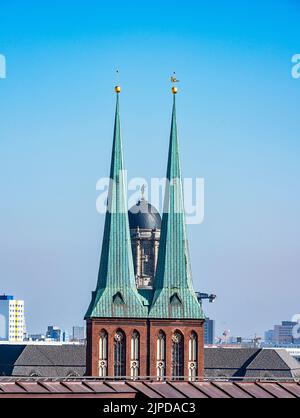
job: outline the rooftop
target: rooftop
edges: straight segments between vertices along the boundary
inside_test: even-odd
[[[178,399],[191,398],[300,398],[300,385],[294,381],[263,381],[231,382],[218,380],[212,381],[199,381],[195,382],[181,381],[175,381],[161,382],[152,380],[146,381],[135,381],[131,380],[117,381],[103,381],[99,379],[92,378],[70,379],[42,379],[0,379],[0,398],[27,398],[31,397],[38,398],[134,398],[162,398],[174,398]]]
[[[281,349],[205,348],[205,379],[245,380],[288,379],[300,379],[300,363],[288,354],[287,350]],[[63,378],[70,377],[84,377],[86,370],[86,347],[83,345],[67,344],[32,344],[28,345],[20,344],[2,344],[0,347],[0,376],[25,377],[30,377],[34,376],[39,377]]]

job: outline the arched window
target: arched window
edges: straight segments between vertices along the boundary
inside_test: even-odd
[[[131,377],[136,379],[139,375],[139,371],[140,351],[140,337],[138,332],[134,331],[132,334],[131,339],[131,362],[130,366],[131,372]]]
[[[197,365],[198,353],[197,334],[194,332],[192,332],[189,341],[189,361],[188,365],[189,373],[189,380],[195,380],[197,376]]]
[[[124,332],[120,330],[118,330],[115,335],[114,338],[114,376],[117,377],[125,377],[126,375],[126,338]]]
[[[100,334],[99,345],[99,376],[102,377],[106,377],[107,375],[107,363],[108,343],[108,336],[106,331],[102,330]]]
[[[184,375],[184,339],[182,334],[178,331],[177,331],[173,334],[172,339],[172,375],[173,379],[178,380],[182,379]]]
[[[165,370],[166,366],[165,362],[166,344],[166,336],[164,332],[160,331],[157,338],[157,378],[160,380],[164,379],[165,375]]]

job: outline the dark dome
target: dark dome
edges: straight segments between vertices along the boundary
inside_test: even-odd
[[[159,213],[154,206],[153,206],[144,199],[141,199],[137,204],[130,209],[128,213],[129,217],[129,223],[130,229],[135,229],[138,227],[141,229],[161,229],[161,217]]]

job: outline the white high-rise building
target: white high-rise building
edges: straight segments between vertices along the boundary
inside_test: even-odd
[[[0,295],[0,341],[19,342],[23,342],[26,331],[25,325],[24,306],[24,300],[15,300],[13,296],[4,295]]]

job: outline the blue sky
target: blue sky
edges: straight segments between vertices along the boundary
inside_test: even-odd
[[[110,2],[88,1],[5,1],[0,2],[0,52],[7,58],[7,78],[0,81],[0,163],[1,167],[0,244],[0,290],[26,300],[28,331],[43,331],[50,322],[68,328],[81,321],[96,283],[102,235],[103,217],[96,212],[96,180],[108,175],[113,125],[115,69],[120,68],[122,85],[121,112],[125,162],[130,176],[161,177],[165,175],[171,112],[170,75],[175,69],[181,82],[177,105],[183,174],[187,177],[203,177],[205,181],[205,221],[200,225],[188,227],[195,288],[218,294],[217,303],[206,307],[206,313],[217,319],[218,332],[229,328],[233,335],[252,336],[299,312],[299,225],[300,200],[299,185],[299,121],[300,81],[291,77],[291,56],[300,52],[299,35],[300,4],[297,0],[233,1],[118,1]]]

